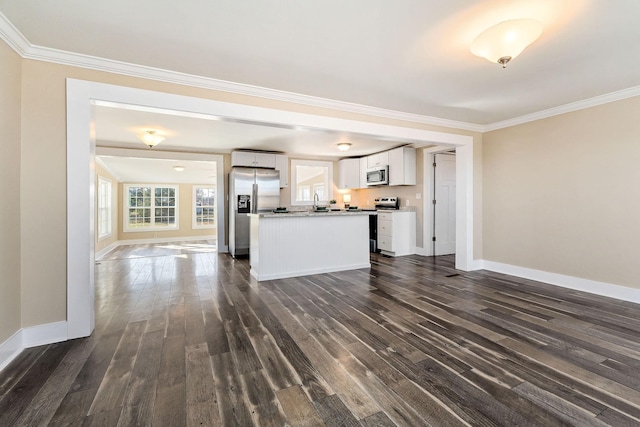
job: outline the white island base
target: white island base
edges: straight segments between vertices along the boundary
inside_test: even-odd
[[[364,268],[370,268],[369,239],[369,221],[367,212],[315,213],[313,214],[251,214],[250,247],[250,255],[251,275],[260,281]]]

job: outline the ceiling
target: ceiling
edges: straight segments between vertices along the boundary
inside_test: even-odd
[[[235,149],[276,151],[306,158],[331,158],[348,156],[360,156],[389,149],[407,143],[402,141],[383,140],[351,134],[341,134],[325,131],[296,129],[258,124],[221,120],[217,117],[174,112],[160,112],[143,108],[97,105],[94,109],[95,129],[98,146],[110,147],[146,149],[146,145],[136,136],[151,128],[168,138],[153,149],[161,151],[228,153]],[[338,142],[347,142],[351,144],[350,150],[345,154],[337,149]]]
[[[466,128],[479,128],[640,86],[640,26],[636,25],[640,10],[639,0],[509,0],[354,0],[241,2],[233,0],[183,2],[151,0],[95,2],[76,0],[0,0],[0,12],[33,50],[53,55],[72,52],[78,62],[89,57],[109,60],[112,67],[135,64],[141,73],[170,72],[173,79],[203,79],[235,89],[264,90],[271,94],[289,94],[310,105],[325,100],[351,106],[362,106],[425,120],[447,120]],[[97,107],[96,128],[98,142],[107,146],[143,147],[133,133],[143,128],[155,127],[167,132],[167,140],[156,149],[190,151],[223,152],[236,148],[275,150],[291,154],[340,157],[334,145],[343,138],[353,143],[350,155],[362,155],[396,146],[402,142],[361,139],[354,135],[339,135],[270,127],[107,107]],[[470,53],[469,46],[474,37],[497,22],[519,18],[533,18],[543,23],[543,35],[504,69]]]
[[[207,161],[180,160],[115,156],[105,155],[96,156],[99,163],[113,174],[117,181],[131,183],[204,184],[216,184],[216,163]],[[173,168],[178,166],[184,168],[181,172]]]

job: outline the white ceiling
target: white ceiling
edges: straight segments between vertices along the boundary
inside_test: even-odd
[[[193,161],[147,158],[127,157],[103,155],[96,156],[99,163],[110,171],[119,182],[136,183],[207,184],[216,184],[216,163],[205,161]],[[180,173],[173,168],[177,166],[181,166],[185,169]]]
[[[122,108],[100,105],[95,107],[94,113],[96,138],[98,145],[106,147],[112,147],[146,149],[146,145],[135,136],[151,129],[168,138],[153,149],[159,151],[187,151],[221,153],[228,153],[235,149],[248,149],[281,152],[306,158],[321,157],[332,158],[348,156],[360,156],[392,148],[407,143],[400,141],[382,140],[350,134],[339,134],[328,132],[286,128],[257,124],[242,123],[220,120],[215,117],[206,117],[200,114],[196,116],[168,112],[146,111],[149,109]],[[348,142],[352,144],[350,150],[345,154],[337,149],[337,142]]]
[[[75,61],[90,57],[112,60],[111,65],[133,64],[148,67],[145,72],[164,70],[176,73],[172,77],[216,79],[218,85],[226,82],[287,93],[309,100],[326,99],[424,118],[449,120],[472,126],[485,126],[604,95],[640,87],[640,0],[397,0],[251,1],[224,0],[185,2],[162,0],[113,0],[106,2],[71,0],[0,0],[0,21],[8,21],[31,48],[54,56],[63,52],[76,53]],[[133,136],[133,130],[152,126],[165,131],[168,139],[157,148],[190,151],[224,152],[236,147],[283,151],[291,154],[339,157],[334,147],[340,138],[353,138],[352,156],[383,150],[402,142],[359,140],[354,136],[292,130],[98,107],[97,112],[97,139],[104,145],[143,147]],[[543,35],[504,69],[471,54],[468,47],[475,36],[498,21],[530,17],[543,23]]]

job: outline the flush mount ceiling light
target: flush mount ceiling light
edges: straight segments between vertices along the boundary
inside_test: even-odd
[[[137,136],[141,141],[151,148],[155,147],[157,145],[166,139],[165,137],[160,135],[154,130],[147,130],[142,134]]]
[[[530,19],[518,19],[512,20],[504,21],[484,31],[475,38],[470,47],[471,52],[477,56],[483,57],[492,62],[500,64],[505,68],[507,63],[512,59],[519,55],[525,48],[536,40],[542,34],[542,24],[536,20]]]
[[[176,172],[182,172],[186,169],[185,168],[184,166],[180,166],[178,165],[173,167]]]
[[[350,143],[342,142],[343,143],[338,143],[337,146],[340,151],[345,151],[349,150],[349,149],[351,145]]]

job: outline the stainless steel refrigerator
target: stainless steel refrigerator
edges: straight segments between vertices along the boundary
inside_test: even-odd
[[[280,202],[279,171],[270,169],[234,167],[229,174],[229,249],[232,256],[247,255],[249,251],[250,239],[250,219],[248,213],[270,212],[278,207]]]

